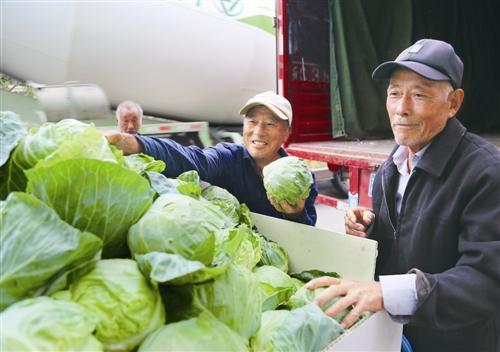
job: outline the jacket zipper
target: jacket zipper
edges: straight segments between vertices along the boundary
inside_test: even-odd
[[[390,213],[390,209],[388,206],[388,204],[386,194],[385,185],[384,174],[384,170],[382,170],[382,187],[384,202],[387,209],[388,213],[389,222],[393,230],[393,233],[394,239],[397,239],[397,234],[396,229],[392,221],[391,215]]]

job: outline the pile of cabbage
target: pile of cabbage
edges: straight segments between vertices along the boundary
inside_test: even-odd
[[[310,303],[318,292],[305,289],[303,275],[288,275],[288,257],[278,244],[268,240],[253,227],[248,208],[224,189],[214,186],[202,189],[196,171],[187,172],[172,180],[161,174],[166,164],[141,154],[124,157],[94,126],[70,119],[52,123],[27,131],[14,113],[2,112],[0,116],[0,214],[0,311],[0,351],[155,351],[195,350],[228,351],[320,351],[344,331],[337,321],[326,316],[321,309]]]

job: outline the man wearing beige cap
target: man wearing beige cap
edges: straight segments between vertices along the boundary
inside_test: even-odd
[[[116,146],[126,154],[132,154],[142,152],[165,162],[167,166],[164,175],[168,177],[175,177],[188,170],[196,170],[201,179],[209,183],[226,189],[236,197],[241,203],[245,203],[251,211],[266,215],[290,220],[314,226],[316,222],[316,214],[314,203],[317,193],[316,183],[312,184],[310,193],[307,199],[298,199],[296,205],[291,205],[285,200],[277,204],[272,204],[268,198],[264,187],[262,173],[263,167],[282,157],[287,155],[282,146],[289,136],[292,119],[292,109],[288,100],[274,92],[268,91],[257,95],[250,99],[243,107],[240,112],[244,119],[243,128],[243,145],[232,143],[220,143],[215,146],[202,149],[196,146],[184,147],[172,140],[121,133],[108,135],[108,141]]]
[[[373,79],[388,79],[386,106],[397,146],[378,170],[373,186],[373,209],[356,208],[348,210],[345,222],[347,233],[377,240],[379,252],[376,269],[377,282],[356,282],[325,277],[314,280],[308,284],[310,290],[322,286],[330,286],[316,300],[320,306],[337,296],[344,296],[327,310],[327,314],[334,315],[346,307],[354,307],[342,323],[349,327],[362,312],[385,310],[396,320],[405,324],[404,333],[416,351],[471,351],[500,352],[500,153],[495,146],[478,136],[467,131],[455,116],[461,106],[464,96],[462,88],[463,63],[450,44],[435,39],[421,39],[406,49],[393,61],[382,63],[372,72]]]

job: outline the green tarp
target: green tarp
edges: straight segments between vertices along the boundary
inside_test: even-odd
[[[500,43],[500,26],[498,20],[500,12],[500,2],[493,0],[474,1],[470,0],[329,0],[330,20],[330,66],[332,125],[334,137],[345,136],[349,138],[380,138],[392,136],[385,108],[386,82],[376,82],[371,79],[371,73],[376,66],[383,61],[392,60],[404,49],[420,38],[431,38],[444,40],[452,44],[465,65],[463,84],[465,92],[465,101],[458,117],[469,130],[480,133],[500,133]]]

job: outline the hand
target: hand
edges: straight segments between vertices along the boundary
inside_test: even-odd
[[[344,296],[324,312],[329,316],[333,317],[345,309],[352,306],[352,310],[345,316],[341,323],[344,328],[348,328],[354,324],[362,313],[367,311],[372,312],[380,311],[384,309],[382,293],[380,283],[373,281],[352,281],[325,276],[311,280],[306,285],[307,289],[313,290],[319,287],[330,286],[316,297],[313,302],[321,308],[327,303],[337,296]]]
[[[301,216],[304,210],[305,206],[305,200],[299,197],[295,206],[290,204],[287,200],[283,200],[278,203],[271,195],[267,194],[268,199],[275,209],[280,212],[286,214],[290,218],[297,218]]]
[[[142,152],[141,146],[133,134],[110,132],[105,132],[105,136],[110,144],[115,145],[118,149],[122,150],[125,155],[134,154]]]
[[[371,210],[361,207],[356,207],[348,209],[348,210],[345,216],[345,229],[346,233],[352,235],[360,237],[367,237],[366,230],[375,218],[375,214]]]

